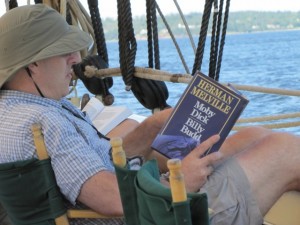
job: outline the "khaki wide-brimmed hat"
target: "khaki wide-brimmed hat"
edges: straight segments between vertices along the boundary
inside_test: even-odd
[[[62,16],[55,10],[43,4],[38,4],[34,5],[21,6],[13,9],[4,14],[0,19],[0,87],[13,75],[20,69],[34,62],[51,57],[70,53],[82,50],[86,48],[92,44],[92,40],[88,34],[76,27],[70,26]]]

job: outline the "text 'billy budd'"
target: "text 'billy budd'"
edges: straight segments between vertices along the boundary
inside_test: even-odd
[[[216,113],[211,110],[209,106],[205,106],[204,104],[197,101],[191,113],[189,119],[188,117],[185,123],[181,129],[181,132],[194,139],[200,141],[200,139],[202,135],[200,134],[206,129],[201,125],[206,124],[208,124],[210,118],[212,118]],[[198,120],[196,120],[192,119],[194,118]]]

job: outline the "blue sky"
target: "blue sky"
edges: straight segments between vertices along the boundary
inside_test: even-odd
[[[231,0],[230,10],[233,11],[258,10],[261,11],[300,11],[300,0]],[[180,7],[183,13],[196,12],[202,12],[205,0],[176,0]],[[100,9],[100,13],[103,18],[110,17],[115,18],[117,15],[117,9],[116,4],[117,0],[98,0],[99,5]],[[157,3],[161,9],[164,14],[168,14],[178,12],[174,3],[175,0],[157,0]],[[132,12],[133,16],[141,15],[145,14],[145,0],[131,0],[131,4]],[[0,16],[5,12],[5,5],[4,0],[0,1]],[[18,0],[19,5],[27,4],[27,0]],[[83,5],[87,6],[87,0],[81,0]],[[30,2],[34,2],[33,0]]]

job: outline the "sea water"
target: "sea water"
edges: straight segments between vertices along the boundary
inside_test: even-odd
[[[293,90],[300,90],[300,30],[288,31],[235,34],[227,34],[224,48],[219,81],[227,83],[256,86],[270,88],[275,88]],[[300,112],[300,97],[258,93],[256,92],[242,91],[243,94],[247,96],[250,102],[240,118],[261,117],[289,113]],[[167,71],[173,73],[186,73],[175,47],[171,39],[162,39],[159,41],[161,70]],[[147,116],[151,115],[151,111],[142,106],[130,91],[125,91],[125,86],[121,77],[115,77],[113,86],[110,90],[115,98],[114,105],[120,105],[125,104],[131,108],[134,113]],[[177,41],[190,72],[192,71],[195,55],[188,38],[179,38]],[[174,107],[185,88],[187,84],[182,84],[166,82],[169,93],[168,104]],[[138,39],[135,66],[142,67],[148,67],[147,50],[147,41]],[[119,47],[117,42],[107,42],[107,47],[109,58],[109,68],[119,67]],[[201,72],[208,74],[210,45],[208,37],[201,67]],[[83,85],[79,82],[77,88],[78,96],[88,92]],[[300,134],[300,127],[293,127],[279,130]],[[270,121],[267,123],[272,123],[296,121],[300,121],[300,118],[275,121]],[[195,38],[196,47],[199,39]]]

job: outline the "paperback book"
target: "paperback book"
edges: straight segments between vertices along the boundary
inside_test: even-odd
[[[245,108],[249,101],[239,91],[234,89],[231,85],[224,85],[205,75],[200,72],[197,72],[189,83],[170,116],[152,144],[152,148],[168,158],[177,158],[182,159],[199,144],[211,136],[216,134],[220,134],[220,140],[204,153],[203,156],[218,150],[230,132],[235,123]]]
[[[92,121],[94,126],[98,129],[98,131],[105,135],[108,133],[115,127],[130,116],[132,115],[132,112],[128,107],[124,106],[104,106],[104,104],[98,99],[94,97],[92,97],[83,109],[82,111],[86,113]]]

